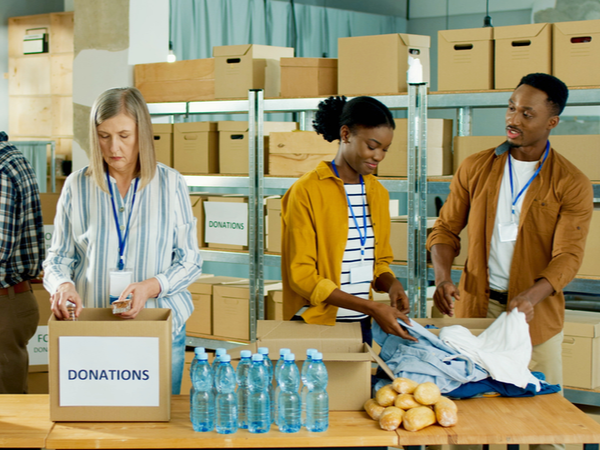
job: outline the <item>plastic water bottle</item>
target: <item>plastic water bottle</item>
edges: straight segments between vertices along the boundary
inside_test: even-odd
[[[311,363],[308,367],[306,375],[308,390],[306,397],[306,427],[308,431],[315,432],[322,432],[328,430],[329,408],[329,397],[326,389],[328,382],[328,375],[325,365],[322,360],[323,357],[321,353],[317,352],[312,355],[312,359]]]
[[[302,365],[301,372],[302,389],[301,392],[301,403],[302,407],[301,414],[301,422],[302,426],[305,426],[306,420],[306,395],[309,389],[307,385],[307,380],[306,375],[307,369],[312,359],[312,355],[318,351],[312,348],[306,349],[306,358]]]
[[[236,375],[234,370],[230,363],[231,359],[231,355],[225,354],[220,357],[220,360],[216,374],[216,387],[217,391],[216,404],[216,431],[221,434],[231,434],[237,432],[237,397],[235,392],[236,382]]]
[[[212,369],[208,361],[208,355],[202,352],[198,352],[198,348],[196,348],[196,355],[194,361],[197,361],[196,365],[191,367],[190,372],[192,383],[192,387],[190,391],[190,419],[192,423],[194,431],[202,432],[213,431],[214,425],[215,399],[213,389],[213,376]]]
[[[301,427],[301,399],[298,392],[300,381],[300,374],[295,362],[295,355],[291,353],[285,355],[284,360],[284,364],[279,372],[278,381],[280,387],[280,391],[277,398],[279,416],[278,421],[279,431],[286,433],[294,433],[299,431]]]
[[[214,359],[212,364],[213,372],[217,373],[216,372],[216,369],[218,366],[219,361],[221,356],[227,354],[226,349],[224,348],[217,348],[215,351],[215,359]]]
[[[249,384],[248,419],[248,428],[251,433],[265,433],[269,431],[271,426],[271,413],[269,391],[268,373],[267,368],[263,363],[263,355],[255,353],[252,357],[252,362],[248,377]]]
[[[206,352],[204,347],[195,347],[194,352],[194,357],[191,364],[190,369],[190,377],[194,370],[194,369],[198,362],[198,355]]]
[[[269,394],[270,406],[271,410],[270,415],[271,423],[275,422],[275,388],[273,384],[274,368],[272,363],[268,355],[269,349],[266,347],[259,347],[257,352],[263,356],[263,364],[267,370],[267,374],[269,390]]]
[[[238,384],[237,392],[238,414],[238,428],[247,429],[248,427],[248,402],[249,392],[248,377],[252,361],[251,362],[252,352],[249,350],[243,350],[239,353],[241,358],[238,364],[236,372],[237,386]]]
[[[279,425],[278,402],[278,396],[280,391],[279,380],[278,375],[282,368],[284,363],[284,359],[285,355],[291,353],[290,348],[281,348],[279,352],[280,356],[279,360],[277,362],[275,367],[274,374],[276,385],[274,397],[273,408],[273,419],[276,424]]]

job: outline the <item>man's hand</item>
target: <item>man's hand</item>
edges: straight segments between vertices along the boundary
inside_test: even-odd
[[[433,298],[435,305],[441,313],[452,317],[454,313],[454,303],[453,299],[460,300],[459,290],[452,281],[448,280],[439,283],[436,288]]]
[[[389,291],[390,305],[400,311],[403,315],[407,315],[410,311],[409,299],[408,298],[401,283],[395,278],[391,285]]]
[[[51,308],[55,316],[59,319],[64,319],[69,318],[69,313],[67,309],[67,301],[76,305],[75,315],[77,318],[83,308],[81,299],[77,292],[73,283],[69,282],[65,282],[59,286],[54,294],[50,298],[51,304]]]
[[[127,286],[127,287],[121,294],[118,300],[124,300],[131,294],[132,305],[131,309],[125,313],[121,313],[120,316],[125,319],[134,319],[144,307],[146,302],[150,298],[155,298],[160,294],[161,289],[159,281],[155,278],[151,278],[141,282],[133,283]]]
[[[534,308],[538,303],[554,293],[554,289],[550,283],[546,278],[541,278],[535,282],[535,284],[528,289],[522,292],[512,299],[510,301],[508,307],[509,313],[515,308],[526,314],[526,319],[529,323],[534,317]]]
[[[415,337],[411,336],[407,329],[402,326],[398,323],[398,319],[406,323],[410,327],[410,321],[407,316],[394,307],[381,303],[371,302],[374,303],[372,317],[379,325],[383,331],[389,334],[395,335],[407,340],[418,341]]]
[[[519,311],[525,313],[526,317],[526,321],[529,322],[533,319],[534,315],[534,307],[531,300],[528,296],[522,293],[512,299],[509,303],[508,309],[509,313],[515,308]]]

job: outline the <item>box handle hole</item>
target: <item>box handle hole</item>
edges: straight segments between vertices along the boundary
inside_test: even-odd
[[[454,46],[455,51],[456,50],[469,50],[473,48],[473,44],[458,44]]]
[[[420,55],[420,51],[421,50],[412,48],[408,50],[408,53],[412,55]]]
[[[225,61],[229,64],[236,64],[241,62],[241,59],[239,58],[229,58]]]
[[[564,338],[563,339],[563,344],[572,345],[575,343],[575,339],[571,337],[572,338],[566,337]]]
[[[198,136],[197,134],[185,134],[184,136],[184,140],[197,140]]]
[[[577,44],[578,43],[588,43],[592,41],[592,37],[590,36],[585,36],[581,37],[575,37],[571,38],[571,43]]]
[[[513,41],[512,44],[513,47],[523,47],[532,45],[530,40],[522,40],[520,41]]]
[[[159,140],[161,139],[160,135],[154,135],[154,140]]]
[[[244,139],[244,135],[242,134],[234,134],[236,135],[231,135],[231,140],[242,140]]]

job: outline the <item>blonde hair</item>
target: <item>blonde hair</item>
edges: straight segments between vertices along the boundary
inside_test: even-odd
[[[140,189],[149,184],[155,174],[157,165],[154,146],[152,125],[146,103],[140,91],[132,86],[124,88],[115,88],[107,90],[98,97],[93,104],[90,116],[90,163],[86,175],[91,176],[102,190],[108,192],[105,171],[107,170],[98,141],[97,126],[105,121],[122,113],[126,114],[136,122],[137,128],[137,135],[140,185]]]

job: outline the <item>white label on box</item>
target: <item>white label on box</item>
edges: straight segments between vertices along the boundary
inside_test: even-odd
[[[208,201],[204,202],[205,214],[205,241],[208,243],[214,243],[240,245],[244,246],[248,245],[248,231],[247,227],[248,211],[248,203],[220,202],[216,202]]]
[[[54,231],[54,225],[43,225],[44,235],[44,245],[46,252],[47,253],[51,245]]]
[[[35,334],[29,341],[27,347],[29,358],[29,365],[48,365],[48,328],[47,324],[42,326],[38,326]]]
[[[155,337],[76,336],[75,336],[59,336],[59,406],[138,406],[159,407],[159,339]]]

